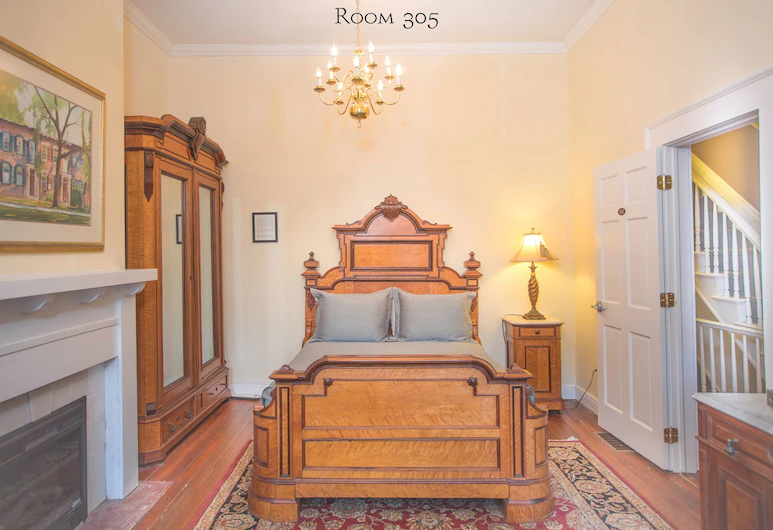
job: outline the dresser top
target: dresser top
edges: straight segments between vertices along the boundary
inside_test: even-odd
[[[697,393],[692,396],[696,401],[734,418],[768,434],[773,435],[773,407],[767,405],[767,394],[757,393]]]
[[[562,320],[546,315],[544,320],[529,320],[525,319],[521,316],[511,315],[507,315],[503,317],[503,321],[515,326],[543,326],[547,327],[560,326],[564,324]]]

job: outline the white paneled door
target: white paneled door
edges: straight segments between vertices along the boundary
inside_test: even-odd
[[[597,353],[599,406],[599,425],[660,467],[668,468],[668,453],[664,438],[666,423],[666,382],[664,350],[661,345],[662,311],[660,306],[661,278],[659,228],[658,223],[659,207],[655,151],[633,155],[595,169],[595,220],[597,287]]]

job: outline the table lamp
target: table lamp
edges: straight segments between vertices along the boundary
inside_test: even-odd
[[[545,318],[536,308],[539,292],[539,287],[535,273],[536,269],[535,262],[551,261],[560,259],[549,251],[540,232],[535,234],[533,227],[531,233],[524,234],[521,247],[511,261],[512,263],[523,262],[531,262],[530,268],[531,273],[528,285],[529,298],[532,306],[530,311],[522,316],[527,320],[544,320]]]

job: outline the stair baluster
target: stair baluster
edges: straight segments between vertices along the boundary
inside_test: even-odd
[[[700,362],[701,384],[701,391],[706,393],[707,389],[706,372],[705,368],[706,364],[705,357],[705,345],[704,347],[705,339],[705,327],[698,323],[698,329],[700,340],[699,339],[700,351]],[[748,373],[747,376],[748,379]]]
[[[753,254],[754,285],[754,293],[757,309],[756,321],[758,326],[763,327],[763,312],[761,290],[760,261],[760,252],[755,248]]]
[[[711,259],[710,254],[711,249],[709,235],[710,237],[709,210],[708,198],[704,191],[703,196],[703,213],[704,217],[703,230],[703,250],[705,254],[704,259],[704,268],[706,273],[710,273],[710,263]]]
[[[695,245],[695,252],[701,252],[701,220],[700,197],[700,192],[698,186],[693,182],[694,196],[694,223]]]
[[[748,356],[746,352],[748,351],[748,344],[747,337],[748,336],[744,335],[742,341],[744,353],[744,393],[750,393],[749,363]],[[760,366],[758,362],[758,367]],[[758,371],[759,372],[759,367]]]
[[[753,324],[752,314],[751,293],[749,259],[748,253],[747,238],[742,236],[742,256],[743,278],[743,296],[745,300],[746,318],[746,324]]]
[[[712,201],[712,267],[711,273],[720,273],[719,264],[719,244],[718,215],[718,208],[716,203]]]
[[[723,211],[721,212],[722,218],[722,273],[724,277],[724,295],[728,297],[730,296],[730,257],[728,245],[728,236],[727,232],[728,226],[726,213]]]

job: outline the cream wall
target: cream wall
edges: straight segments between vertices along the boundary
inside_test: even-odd
[[[124,56],[124,76],[125,96],[124,105],[125,115],[144,115],[158,117],[168,112],[169,95],[169,69],[171,58],[134,25],[128,20],[124,18],[124,29],[123,38],[126,52]]]
[[[0,5],[0,35],[23,47],[106,94],[105,213],[105,251],[84,253],[8,254],[0,253],[0,275],[57,272],[92,269],[124,268],[124,249],[123,126],[124,91],[123,48],[123,3],[119,0],[69,0],[65,8],[60,0],[15,1],[1,0]]]
[[[575,258],[575,311],[573,317],[576,330],[577,386],[586,386],[596,365],[596,349],[595,312],[588,307],[596,301],[593,220],[593,167],[644,150],[644,126],[744,78],[773,65],[773,34],[769,27],[773,14],[773,3],[768,0],[747,0],[740,2],[729,0],[617,0],[569,54],[571,163],[574,254]],[[596,394],[595,382],[590,392]]]
[[[514,56],[401,57],[407,89],[400,104],[364,122],[359,131],[355,122],[320,104],[313,90],[315,67],[325,65],[322,57],[255,57],[171,58],[168,107],[155,112],[171,112],[186,121],[192,116],[206,116],[209,135],[222,146],[231,164],[225,171],[224,223],[225,337],[228,360],[236,387],[263,384],[273,370],[290,360],[300,347],[303,334],[303,262],[313,249],[323,271],[337,264],[337,245],[331,225],[358,220],[391,192],[427,220],[453,225],[446,247],[446,263],[461,272],[470,250],[482,263],[480,327],[483,344],[494,357],[505,362],[500,317],[529,310],[526,289],[528,266],[509,264],[524,233],[533,227],[544,232],[546,241],[561,260],[537,269],[542,288],[540,310],[570,320],[573,310],[573,272],[569,169],[568,67],[566,55]],[[251,213],[265,211],[279,212],[279,244],[251,243]],[[574,326],[569,322],[564,331],[564,381],[573,384]],[[150,94],[135,94],[127,83],[127,112],[148,112]],[[130,47],[127,39],[127,65],[136,62],[142,46]],[[485,76],[485,87],[475,80]]]

